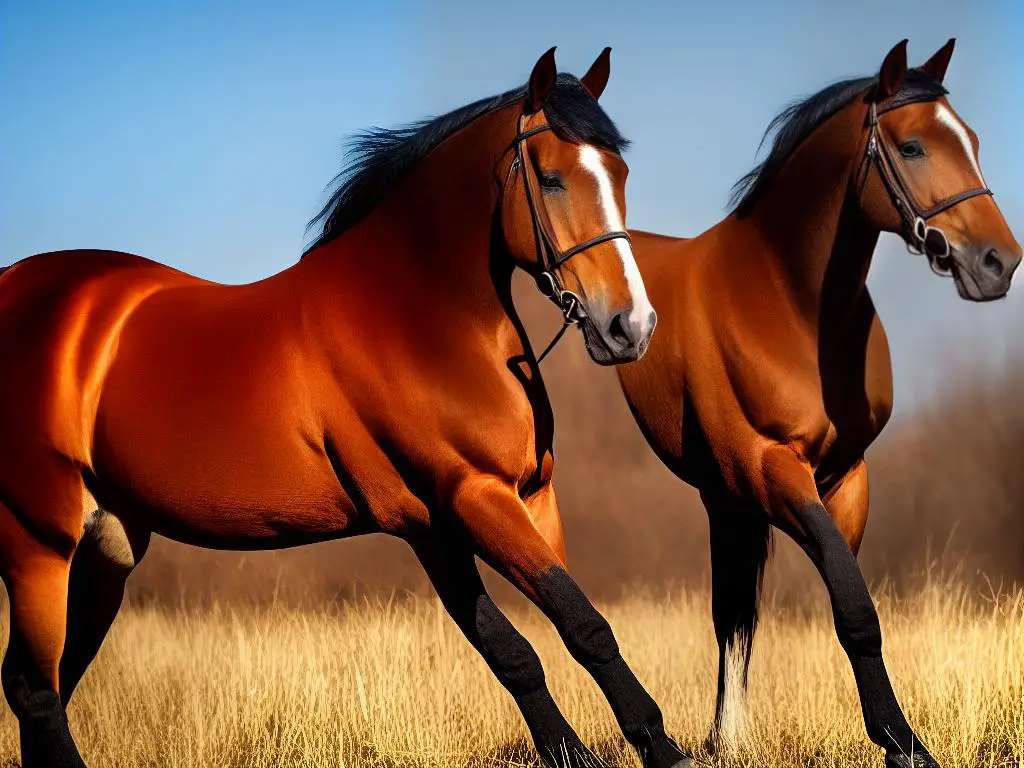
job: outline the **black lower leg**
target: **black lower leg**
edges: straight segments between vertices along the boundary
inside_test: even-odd
[[[442,547],[434,542],[421,542],[415,549],[448,612],[472,645],[476,648],[497,678],[516,701],[539,754],[548,764],[562,767],[586,766],[597,762],[568,723],[550,694],[540,660],[531,645],[516,629],[490,598],[481,580],[472,554],[462,550]]]
[[[58,693],[34,671],[34,667],[20,642],[13,633],[0,675],[6,700],[19,722],[20,739],[23,768],[86,768],[72,738],[66,713]]]
[[[890,756],[909,756],[913,753],[923,765],[932,765],[927,751],[910,726],[896,698],[882,658],[882,641],[878,617],[868,589],[854,555],[822,504],[809,504],[800,511],[800,519],[812,538],[816,552],[812,552],[830,594],[837,635],[851,662],[859,691],[868,736],[875,743],[885,749]]]
[[[557,766],[582,764],[594,758],[568,723],[553,699],[547,686],[541,662],[533,648],[497,607],[487,594],[483,593],[476,598],[472,620],[459,623],[470,642],[476,647],[498,679],[514,698],[522,714],[539,753],[549,763]]]
[[[542,576],[536,584],[541,604],[556,626],[570,653],[593,677],[606,697],[627,740],[637,749],[648,768],[666,768],[680,764],[686,758],[678,747],[666,734],[661,710],[639,681],[623,659],[610,627],[563,568],[555,567]]]

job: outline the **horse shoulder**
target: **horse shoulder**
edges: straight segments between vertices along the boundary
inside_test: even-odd
[[[692,326],[696,317],[693,310],[693,262],[690,245],[695,241],[638,231],[633,231],[633,244],[637,262],[652,304],[658,315],[658,325],[645,355],[636,362],[616,366],[616,372],[623,392],[640,429],[659,456],[675,471],[680,471],[683,458],[683,426],[687,360],[693,353],[693,346],[701,341],[701,330]]]

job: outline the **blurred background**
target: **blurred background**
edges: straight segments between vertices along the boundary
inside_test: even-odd
[[[344,137],[359,128],[402,124],[522,84],[540,53],[557,44],[560,69],[581,75],[604,45],[613,46],[612,79],[601,102],[630,139],[629,226],[680,235],[695,235],[725,216],[729,188],[754,162],[764,128],[784,105],[842,77],[873,74],[894,42],[910,37],[911,64],[920,64],[953,35],[959,41],[946,82],[952,105],[981,137],[981,165],[1013,230],[1024,238],[1024,100],[1024,5],[1015,0],[827,3],[798,0],[772,3],[450,2],[328,2],[27,3],[0,1],[0,264],[52,249],[91,247],[131,251],[217,281],[246,282],[280,271],[297,259],[307,238],[303,226],[326,199],[325,186],[340,167]],[[891,236],[883,236],[868,281],[890,336],[896,383],[895,419],[870,453],[872,510],[861,558],[870,579],[905,583],[931,566],[998,583],[1024,579],[1024,344],[1018,330],[1024,315],[1024,287],[996,305],[970,305]],[[592,365],[575,333],[543,364],[556,415],[557,485],[566,526],[571,568],[588,592],[608,599],[636,583],[652,588],[707,580],[707,528],[697,496],[660,465],[633,424],[612,372]],[[159,540],[132,580],[134,600],[297,599],[425,587],[403,543],[369,537],[278,553],[212,553]],[[784,542],[769,573],[772,590],[799,593],[819,579]],[[558,325],[557,313],[522,280],[518,303],[537,345]]]

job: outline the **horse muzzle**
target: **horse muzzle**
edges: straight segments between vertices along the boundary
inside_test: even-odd
[[[954,247],[950,249],[949,264],[959,295],[964,299],[977,302],[983,302],[1003,298],[1008,293],[1013,275],[1021,260],[1020,252],[985,244],[980,246],[970,246],[963,248]]]
[[[631,307],[618,312],[609,312],[587,308],[587,314],[581,325],[587,349],[593,361],[602,365],[616,365],[635,361],[644,355],[647,350],[657,322],[656,312],[651,308],[639,311]]]

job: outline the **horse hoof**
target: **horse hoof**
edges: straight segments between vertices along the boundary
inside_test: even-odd
[[[908,755],[900,753],[886,753],[885,768],[940,768],[939,764],[926,752],[914,753],[912,757]]]
[[[695,768],[696,765],[690,756],[683,752],[675,742],[670,739],[666,740],[644,755],[643,764],[645,768]]]

